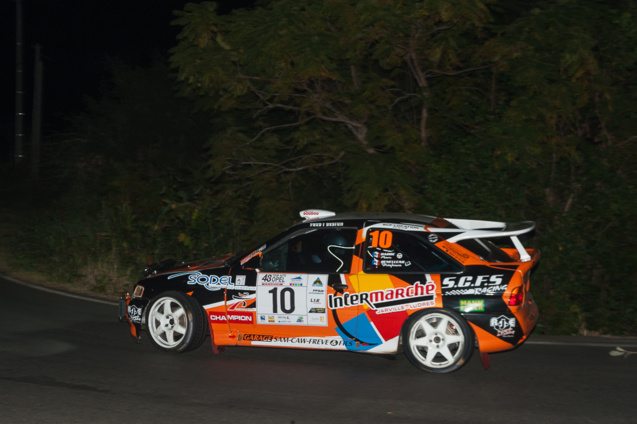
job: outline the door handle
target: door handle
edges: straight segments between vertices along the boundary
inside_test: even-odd
[[[337,292],[343,292],[343,290],[348,289],[348,285],[346,284],[335,284],[331,286],[333,287],[333,289]]]

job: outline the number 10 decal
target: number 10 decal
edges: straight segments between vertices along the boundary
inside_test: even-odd
[[[318,275],[278,273],[259,273],[257,277],[256,306],[256,323],[268,325],[321,326],[328,326],[327,304],[326,300],[328,275]]]
[[[273,314],[279,314],[278,307],[280,303],[280,308],[282,313],[289,314],[293,314],[295,310],[295,293],[293,289],[289,287],[281,288],[275,287],[268,291],[268,293],[272,294],[272,310]],[[276,293],[280,292],[280,294]]]
[[[392,243],[393,235],[390,231],[378,231],[373,231],[368,234],[371,236],[370,246],[373,248],[387,248],[391,247]]]

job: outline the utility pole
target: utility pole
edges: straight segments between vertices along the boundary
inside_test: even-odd
[[[24,156],[23,154],[24,128],[24,117],[25,119],[24,106],[23,77],[23,40],[22,17],[22,0],[16,0],[16,71],[15,78],[16,82],[15,103],[15,147],[14,156],[16,169],[18,168]]]
[[[31,176],[33,180],[37,180],[39,178],[40,156],[41,145],[40,141],[41,129],[42,93],[43,79],[43,70],[41,54],[41,46],[36,43],[35,50],[34,81],[34,87],[32,111],[31,148]]]

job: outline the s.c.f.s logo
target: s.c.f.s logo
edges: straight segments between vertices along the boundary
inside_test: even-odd
[[[442,280],[442,289],[467,288],[473,288],[500,285],[503,283],[504,274],[495,274],[493,275],[476,275],[454,276],[447,277]]]

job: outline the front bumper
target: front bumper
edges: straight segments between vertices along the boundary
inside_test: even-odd
[[[131,335],[139,340],[142,331],[145,325],[145,319],[144,315],[145,309],[149,301],[141,298],[134,298],[129,294],[127,294],[119,299],[118,310],[119,320],[122,322],[127,322],[129,325]]]
[[[120,298],[118,305],[118,313],[119,321],[122,322],[128,321],[127,312],[127,299],[131,298],[130,297],[130,296],[131,295],[127,294],[126,295]]]

